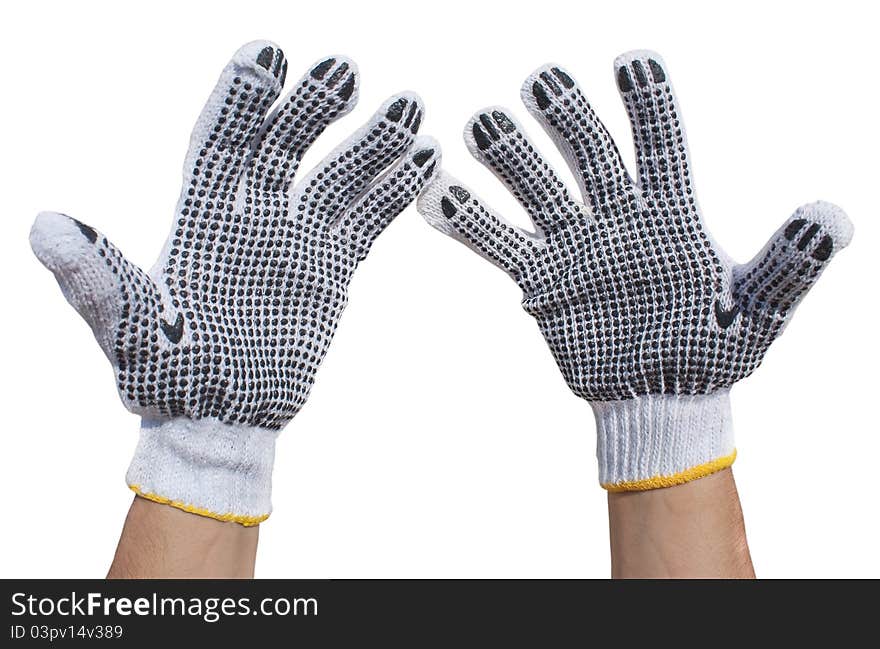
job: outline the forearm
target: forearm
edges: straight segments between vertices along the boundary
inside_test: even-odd
[[[749,552],[741,508],[732,471],[728,468],[700,479],[669,488],[608,494],[612,571],[613,578],[754,578],[754,572]]]
[[[126,519],[113,562],[108,573],[109,578],[253,578],[259,530],[258,526],[247,527],[231,522],[222,522],[135,497]]]

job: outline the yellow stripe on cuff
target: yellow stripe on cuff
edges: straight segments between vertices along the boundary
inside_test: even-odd
[[[152,493],[146,493],[137,485],[129,485],[129,488],[139,496],[148,500],[161,504],[170,506],[186,512],[210,518],[224,522],[234,522],[242,525],[246,527],[258,525],[269,517],[269,514],[255,517],[251,516],[241,516],[230,513],[223,514],[219,514],[206,509],[197,507],[177,501]]]
[[[609,492],[642,491],[670,487],[683,484],[709,475],[729,467],[733,464],[737,454],[735,449],[731,454],[693,467],[674,474],[665,476],[659,475],[646,479],[604,484],[600,485]]]

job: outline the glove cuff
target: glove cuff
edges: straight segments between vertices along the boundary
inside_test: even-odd
[[[730,466],[736,457],[733,435],[728,389],[704,395],[647,395],[625,400],[591,403],[597,421],[599,474],[601,486],[611,492],[649,490],[677,485],[701,478]]]
[[[226,424],[216,419],[193,420],[186,418],[152,420],[143,418],[138,445],[126,477],[129,487],[144,498],[189,512],[223,521],[232,521],[247,526],[256,525],[268,518],[271,511],[271,477],[277,431],[241,425]]]

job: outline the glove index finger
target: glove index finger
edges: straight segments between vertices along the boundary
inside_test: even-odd
[[[287,67],[285,56],[278,46],[268,41],[254,41],[243,46],[236,52],[221,74],[192,131],[189,149],[184,165],[184,192],[221,186],[223,182],[239,176],[268,110],[280,93]]]

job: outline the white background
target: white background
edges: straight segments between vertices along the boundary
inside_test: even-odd
[[[288,2],[150,2],[135,10],[126,3],[6,2],[0,12],[0,49],[4,63],[0,127],[0,258],[3,286],[0,464],[3,524],[0,577],[103,576],[109,564],[131,496],[122,479],[136,441],[138,422],[118,402],[111,371],[90,332],[31,253],[26,239],[33,217],[41,209],[61,210],[101,229],[133,260],[149,268],[169,229],[190,129],[224,64],[240,44],[256,38],[275,39],[289,56],[291,81],[323,54],[347,53],[361,66],[361,101],[354,114],[331,126],[307,156],[305,171],[365,120],[388,94],[408,87],[419,92],[428,106],[422,131],[442,141],[446,166],[511,219],[525,225],[526,216],[490,173],[469,157],[460,130],[473,111],[495,103],[509,106],[562,172],[562,159],[519,102],[520,82],[537,66],[551,59],[572,70],[631,162],[630,130],[611,75],[612,58],[627,49],[656,48],[668,63],[682,103],[705,217],[713,233],[738,260],[749,259],[798,204],[820,198],[840,203],[857,226],[853,245],[837,257],[756,374],[733,390],[739,458],[735,466],[757,573],[766,577],[879,576],[877,375],[878,151],[877,17],[862,2],[741,2],[723,12],[711,3],[629,2]],[[601,577],[609,574],[605,494],[597,485],[591,408],[568,391],[532,319],[519,307],[520,291],[501,271],[430,228],[411,207],[380,238],[353,281],[350,303],[307,405],[279,437],[272,518],[262,526],[257,575],[267,577]]]

